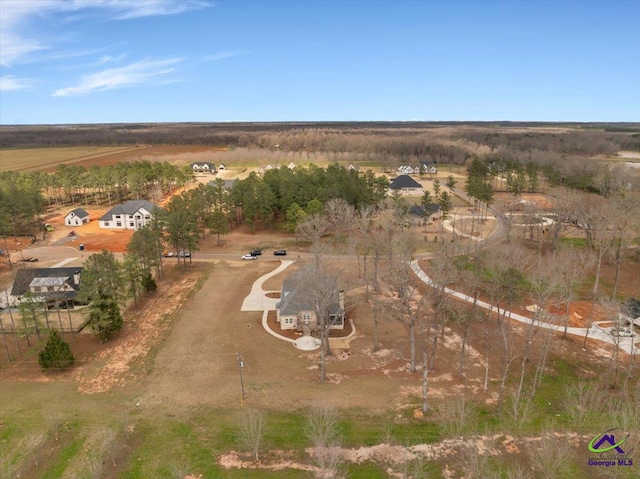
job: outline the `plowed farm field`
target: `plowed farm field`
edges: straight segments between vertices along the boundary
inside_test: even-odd
[[[202,161],[206,159],[201,156],[207,156],[206,161],[211,161],[210,156],[215,152],[223,151],[227,149],[201,146],[173,146],[162,145],[156,146],[100,147],[72,147],[50,148],[15,149],[0,150],[0,170],[53,172],[59,164],[63,164],[89,167],[95,165],[102,166],[111,165],[121,162],[146,160],[153,161],[171,161],[176,158],[178,163],[186,164],[190,161]]]

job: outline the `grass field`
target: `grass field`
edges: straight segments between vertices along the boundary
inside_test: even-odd
[[[72,164],[97,159],[102,157],[131,151],[137,149],[134,147],[63,147],[59,148],[10,149],[0,150],[0,170],[23,171],[37,171],[57,166],[59,164]]]

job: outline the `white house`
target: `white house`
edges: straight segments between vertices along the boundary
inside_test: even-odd
[[[288,165],[288,168],[292,170],[295,168],[295,164],[292,162],[291,161]]]
[[[191,164],[191,169],[192,169],[194,173],[210,173],[212,174],[216,172],[216,168],[214,164],[210,162],[195,162]]]
[[[218,170],[226,170],[226,165],[225,167],[224,163],[220,163],[219,167],[218,165]]]
[[[81,208],[76,208],[68,213],[65,217],[64,222],[66,226],[80,226],[84,224],[89,223],[90,217],[88,212]]]
[[[437,174],[437,168],[434,163],[422,163],[420,166],[419,172],[421,172],[424,174],[428,174],[432,175]]]
[[[415,169],[409,165],[402,165],[397,168],[398,172],[404,175],[410,175],[419,173],[419,168],[415,168]]]
[[[99,227],[109,229],[132,229],[136,230],[145,225],[151,220],[153,212],[157,207],[147,200],[135,200],[116,205],[112,208],[103,216],[99,219]]]

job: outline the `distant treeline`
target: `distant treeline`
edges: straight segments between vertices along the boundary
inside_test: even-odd
[[[414,156],[431,156],[434,161],[462,163],[471,155],[486,147],[492,152],[499,148],[512,149],[516,151],[537,150],[568,154],[610,154],[622,149],[640,149],[640,123],[571,123],[457,122],[334,122],[302,123],[209,123],[135,124],[0,126],[0,148],[23,148],[77,146],[119,146],[143,144],[164,145],[188,145],[259,148],[292,151],[324,152],[383,153],[399,159]]]

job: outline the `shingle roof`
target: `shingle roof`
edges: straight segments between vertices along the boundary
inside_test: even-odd
[[[146,200],[132,200],[126,202],[122,204],[119,204],[110,209],[107,213],[99,219],[107,221],[112,220],[113,215],[118,215],[123,214],[128,215],[132,215],[138,211],[143,208],[151,213],[157,207],[153,204]]]
[[[89,215],[89,213],[85,210],[82,208],[76,208],[68,213],[67,216],[71,215],[69,214],[73,214],[76,216],[81,218],[88,217]]]
[[[22,269],[17,270],[11,293],[12,296],[22,296],[28,291],[31,284],[35,286],[54,286],[63,284],[67,280],[71,278],[70,284],[75,290],[75,292],[70,291],[61,293],[63,299],[70,299],[74,297],[79,288],[79,284],[74,283],[72,277],[77,274],[81,274],[84,268],[82,267],[68,267],[64,268],[44,268]],[[47,293],[38,293],[41,295],[47,295]],[[48,295],[53,295],[53,292]]]
[[[391,181],[389,188],[391,189],[414,188],[422,188],[422,185],[408,175],[401,175]]]
[[[276,308],[280,310],[280,314],[287,316],[296,315],[301,311],[312,311],[314,308],[311,300],[303,289],[295,287],[298,283],[296,276],[284,280],[281,293],[281,301],[276,304]],[[334,293],[334,300],[329,307],[329,314],[343,314],[344,312],[340,306],[340,302],[339,292],[336,283]]]
[[[425,210],[423,206],[419,205],[414,205],[409,208],[408,213],[416,216],[423,217],[425,216]]]
[[[628,298],[624,306],[624,308],[629,316],[634,319],[640,317],[640,300],[635,298]]]
[[[421,217],[425,217],[425,208],[421,205],[414,205],[409,208],[408,212],[413,215]],[[439,204],[435,203],[429,204],[428,212],[429,216],[439,212],[441,208]]]

